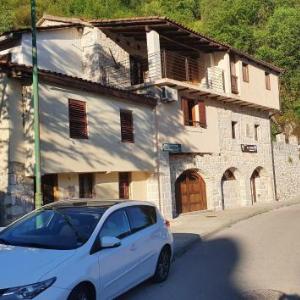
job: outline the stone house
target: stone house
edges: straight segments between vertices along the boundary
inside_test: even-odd
[[[278,198],[275,182],[275,160],[270,131],[270,117],[280,109],[279,96],[279,81],[280,69],[193,31],[169,19],[162,17],[147,17],[111,20],[96,20],[84,21],[79,19],[44,16],[38,23],[38,48],[40,75],[42,170],[45,203],[61,199],[98,197],[105,199],[118,197],[154,201],[166,217],[171,218],[181,213],[197,210],[216,209],[252,205],[259,202],[273,201]],[[0,39],[1,107],[2,112],[0,116],[1,142],[0,154],[2,158],[0,185],[3,221],[7,222],[32,208],[33,181],[32,128],[32,111],[30,103],[31,46],[31,31],[26,29],[3,34]]]

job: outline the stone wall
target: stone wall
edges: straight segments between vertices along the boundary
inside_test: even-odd
[[[100,30],[96,28],[85,27],[82,37],[81,43],[83,51],[82,64],[83,68],[84,78],[97,82],[99,82],[113,86],[122,87],[120,86],[126,87],[130,85],[130,65],[129,54],[108,37]]]
[[[292,137],[289,144],[286,143],[283,135],[278,135],[277,140],[274,144],[274,160],[276,181],[277,191],[277,196],[279,200],[291,200],[295,198],[300,197],[300,153],[297,139]]]
[[[260,112],[250,108],[242,108],[242,107],[215,102],[214,104],[218,111],[219,137],[220,149],[220,153],[204,154],[182,154],[170,156],[170,179],[172,195],[171,200],[166,199],[163,201],[168,201],[172,203],[172,215],[176,216],[176,206],[175,183],[178,177],[186,170],[197,170],[198,174],[203,178],[206,184],[207,205],[208,209],[218,209],[252,205],[254,201],[251,188],[250,179],[255,169],[259,174],[259,180],[257,180],[256,193],[256,202],[269,202],[275,199],[271,148],[270,129],[269,121],[267,113]],[[234,182],[222,182],[223,173],[229,169],[234,170],[235,179]],[[257,153],[246,153],[241,151],[241,144],[246,144],[257,145]],[[232,139],[231,121],[238,122],[236,139]],[[259,124],[259,134],[257,142],[255,139],[254,126]]]

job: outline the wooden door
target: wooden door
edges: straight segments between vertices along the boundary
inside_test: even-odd
[[[183,213],[207,209],[206,193],[206,189],[204,180],[194,171],[189,171],[191,172],[186,172],[179,177],[176,183],[176,195],[177,209],[177,213]]]
[[[44,205],[47,204],[57,201],[58,182],[58,178],[57,174],[47,174],[49,175],[44,175],[42,178],[43,199],[43,203]]]

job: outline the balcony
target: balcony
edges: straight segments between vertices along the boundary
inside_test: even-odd
[[[145,78],[145,82],[150,82],[159,79],[169,79],[193,85],[199,89],[212,90],[219,92],[224,93],[224,79],[223,70],[215,66],[209,67],[204,67],[199,59],[185,56],[169,51],[164,50],[160,53],[153,54],[149,56],[149,67],[147,77]]]
[[[211,90],[218,93],[224,93],[224,77],[223,70],[215,66],[209,67],[204,67],[198,59],[180,55],[171,51],[164,51],[149,55],[148,59],[129,60],[101,68],[102,79],[101,80],[104,85],[115,86],[121,88],[128,88],[132,86],[137,86],[141,84],[146,84],[157,83],[157,81],[163,82],[165,80],[170,80],[191,85],[196,89],[200,89]]]

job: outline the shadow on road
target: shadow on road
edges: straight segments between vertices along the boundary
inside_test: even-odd
[[[202,241],[198,235],[180,233],[176,238],[178,243],[187,239],[195,239],[195,245],[184,255],[175,259],[171,269],[170,275],[167,281],[161,284],[154,284],[149,280],[135,288],[118,298],[118,300],[147,300],[162,299],[183,300],[187,299],[198,300],[233,300],[237,299],[248,300],[300,300],[299,295],[287,295],[276,291],[268,290],[252,291],[244,292],[235,283],[233,277],[237,265],[241,257],[241,251],[239,245],[235,240],[228,238],[218,238]]]
[[[238,247],[234,241],[225,238],[206,241],[201,241],[198,236],[198,240],[195,245],[185,256],[185,264],[179,263],[183,257],[176,259],[172,266],[170,277],[165,283],[158,285],[153,285],[150,280],[146,282],[122,296],[119,300],[132,299],[203,299],[207,300],[212,299],[241,299],[241,294],[239,290],[232,281],[231,277],[235,267],[239,260],[239,251]],[[182,240],[186,237],[181,236]]]

